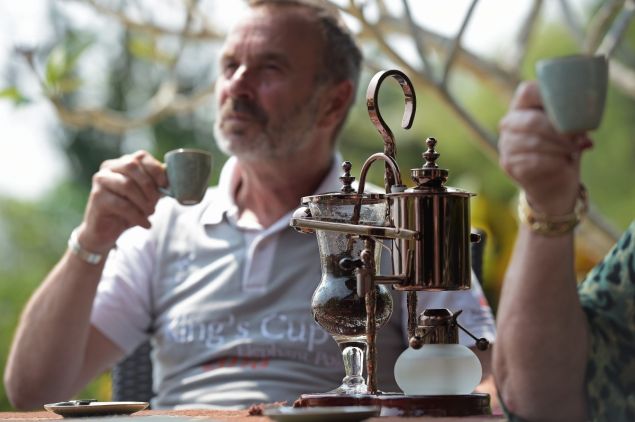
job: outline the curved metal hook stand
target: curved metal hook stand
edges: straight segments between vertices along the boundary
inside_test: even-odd
[[[394,158],[394,154],[390,154],[386,149],[391,149],[394,153],[394,137],[392,132],[384,120],[379,110],[378,100],[378,96],[381,85],[384,80],[391,76],[399,82],[405,96],[405,107],[401,126],[405,129],[409,129],[412,125],[414,119],[416,108],[416,97],[413,85],[407,76],[402,72],[393,68],[392,70],[382,71],[376,73],[369,84],[366,95],[368,112],[371,120],[378,130],[384,141],[385,150],[384,153]]]
[[[384,142],[384,154],[394,159],[396,158],[396,148],[393,134],[389,127],[383,119],[379,110],[378,100],[379,90],[383,81],[388,77],[392,77],[397,80],[401,87],[405,96],[405,107],[401,126],[405,129],[409,129],[412,125],[414,119],[416,108],[416,98],[414,88],[409,78],[402,72],[395,69],[377,72],[369,84],[366,95],[368,112],[369,112],[370,119],[377,129],[382,137]],[[392,173],[387,170],[385,176],[385,182],[387,190],[395,182]]]

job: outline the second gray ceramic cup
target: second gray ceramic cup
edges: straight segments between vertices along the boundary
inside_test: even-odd
[[[212,164],[212,157],[210,153],[206,151],[195,149],[182,149],[172,150],[165,154],[164,161],[169,185],[167,189],[161,189],[161,192],[174,198],[180,203],[184,205],[193,205],[199,203],[202,199],[208,186]]]
[[[608,81],[608,64],[605,56],[573,55],[542,60],[537,63],[536,70],[542,100],[549,118],[558,131],[562,133],[579,133],[595,129],[599,126],[602,119],[606,97]]]

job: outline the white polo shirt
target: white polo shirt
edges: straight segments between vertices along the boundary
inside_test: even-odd
[[[128,354],[150,336],[153,344],[155,408],[186,407],[190,406],[245,407],[255,403],[281,401],[293,402],[300,393],[325,392],[339,386],[344,374],[340,351],[335,342],[313,320],[310,309],[311,295],[322,278],[316,236],[300,234],[288,226],[292,211],[268,228],[240,226],[237,222],[237,208],[232,195],[236,160],[232,158],[224,165],[218,187],[210,188],[201,204],[185,207],[168,198],[160,200],[149,230],[138,227],[126,231],[117,242],[117,249],[109,256],[92,311],[91,323]],[[464,310],[460,323],[479,337],[495,340],[494,320],[478,282],[474,281],[471,290],[458,292],[419,292],[419,308],[447,308],[453,311]],[[394,308],[390,321],[378,331],[378,386],[384,391],[398,391],[393,374],[393,363],[406,346],[405,294],[393,292]],[[336,157],[330,172],[316,193],[339,191],[340,160]],[[474,341],[461,333],[460,342],[472,347]]]

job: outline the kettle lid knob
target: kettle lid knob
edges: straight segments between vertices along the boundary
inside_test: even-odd
[[[343,185],[340,191],[344,193],[354,193],[355,189],[351,186],[356,177],[351,176],[350,172],[352,168],[352,164],[348,161],[344,161],[341,166],[344,172],[344,174],[339,178]]]
[[[435,188],[441,189],[447,181],[448,175],[448,170],[440,168],[439,167],[436,162],[440,155],[435,149],[437,142],[436,138],[428,137],[426,141],[427,150],[421,155],[426,161],[422,167],[423,168],[411,169],[411,177],[417,185],[414,189]]]

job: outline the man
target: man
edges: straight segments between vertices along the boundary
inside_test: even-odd
[[[8,394],[16,407],[31,408],[47,402],[68,399],[97,374],[107,369],[151,335],[154,350],[156,398],[153,407],[200,406],[244,407],[254,403],[294,399],[300,392],[324,392],[338,385],[343,375],[340,353],[332,339],[310,319],[310,297],[321,276],[315,237],[298,234],[287,223],[301,196],[338,189],[339,166],[334,153],[335,140],[354,98],[362,56],[337,16],[326,5],[303,5],[293,1],[254,1],[246,18],[229,34],[221,53],[221,72],[217,84],[218,119],[215,126],[219,146],[232,157],[222,171],[219,186],[209,190],[201,204],[183,208],[170,199],[159,200],[158,188],[166,184],[162,164],[144,151],[106,162],[96,174],[83,221],[73,234],[71,243],[84,253],[67,252],[28,304],[15,337],[5,376]],[[478,286],[473,293],[438,296],[437,302],[466,309],[472,320],[462,321],[480,336],[494,337],[490,310],[478,304],[482,294]],[[393,317],[391,326],[379,331],[381,359],[388,359],[379,383],[393,390],[392,363],[405,344],[400,318]],[[107,263],[87,263],[86,256],[106,255],[117,244]]]
[[[614,248],[578,287],[574,270],[574,229],[584,208],[585,194],[580,182],[580,163],[582,152],[593,145],[586,134],[566,135],[557,133],[544,112],[537,84],[528,81],[518,88],[510,110],[500,123],[501,133],[499,144],[501,165],[523,190],[525,196],[519,208],[522,221],[511,262],[507,271],[498,309],[498,340],[494,355],[494,367],[496,379],[502,401],[517,420],[523,419],[534,421],[635,420],[635,396],[633,392],[635,369],[633,362],[635,326],[634,310],[635,286],[635,224],[630,227]]]

